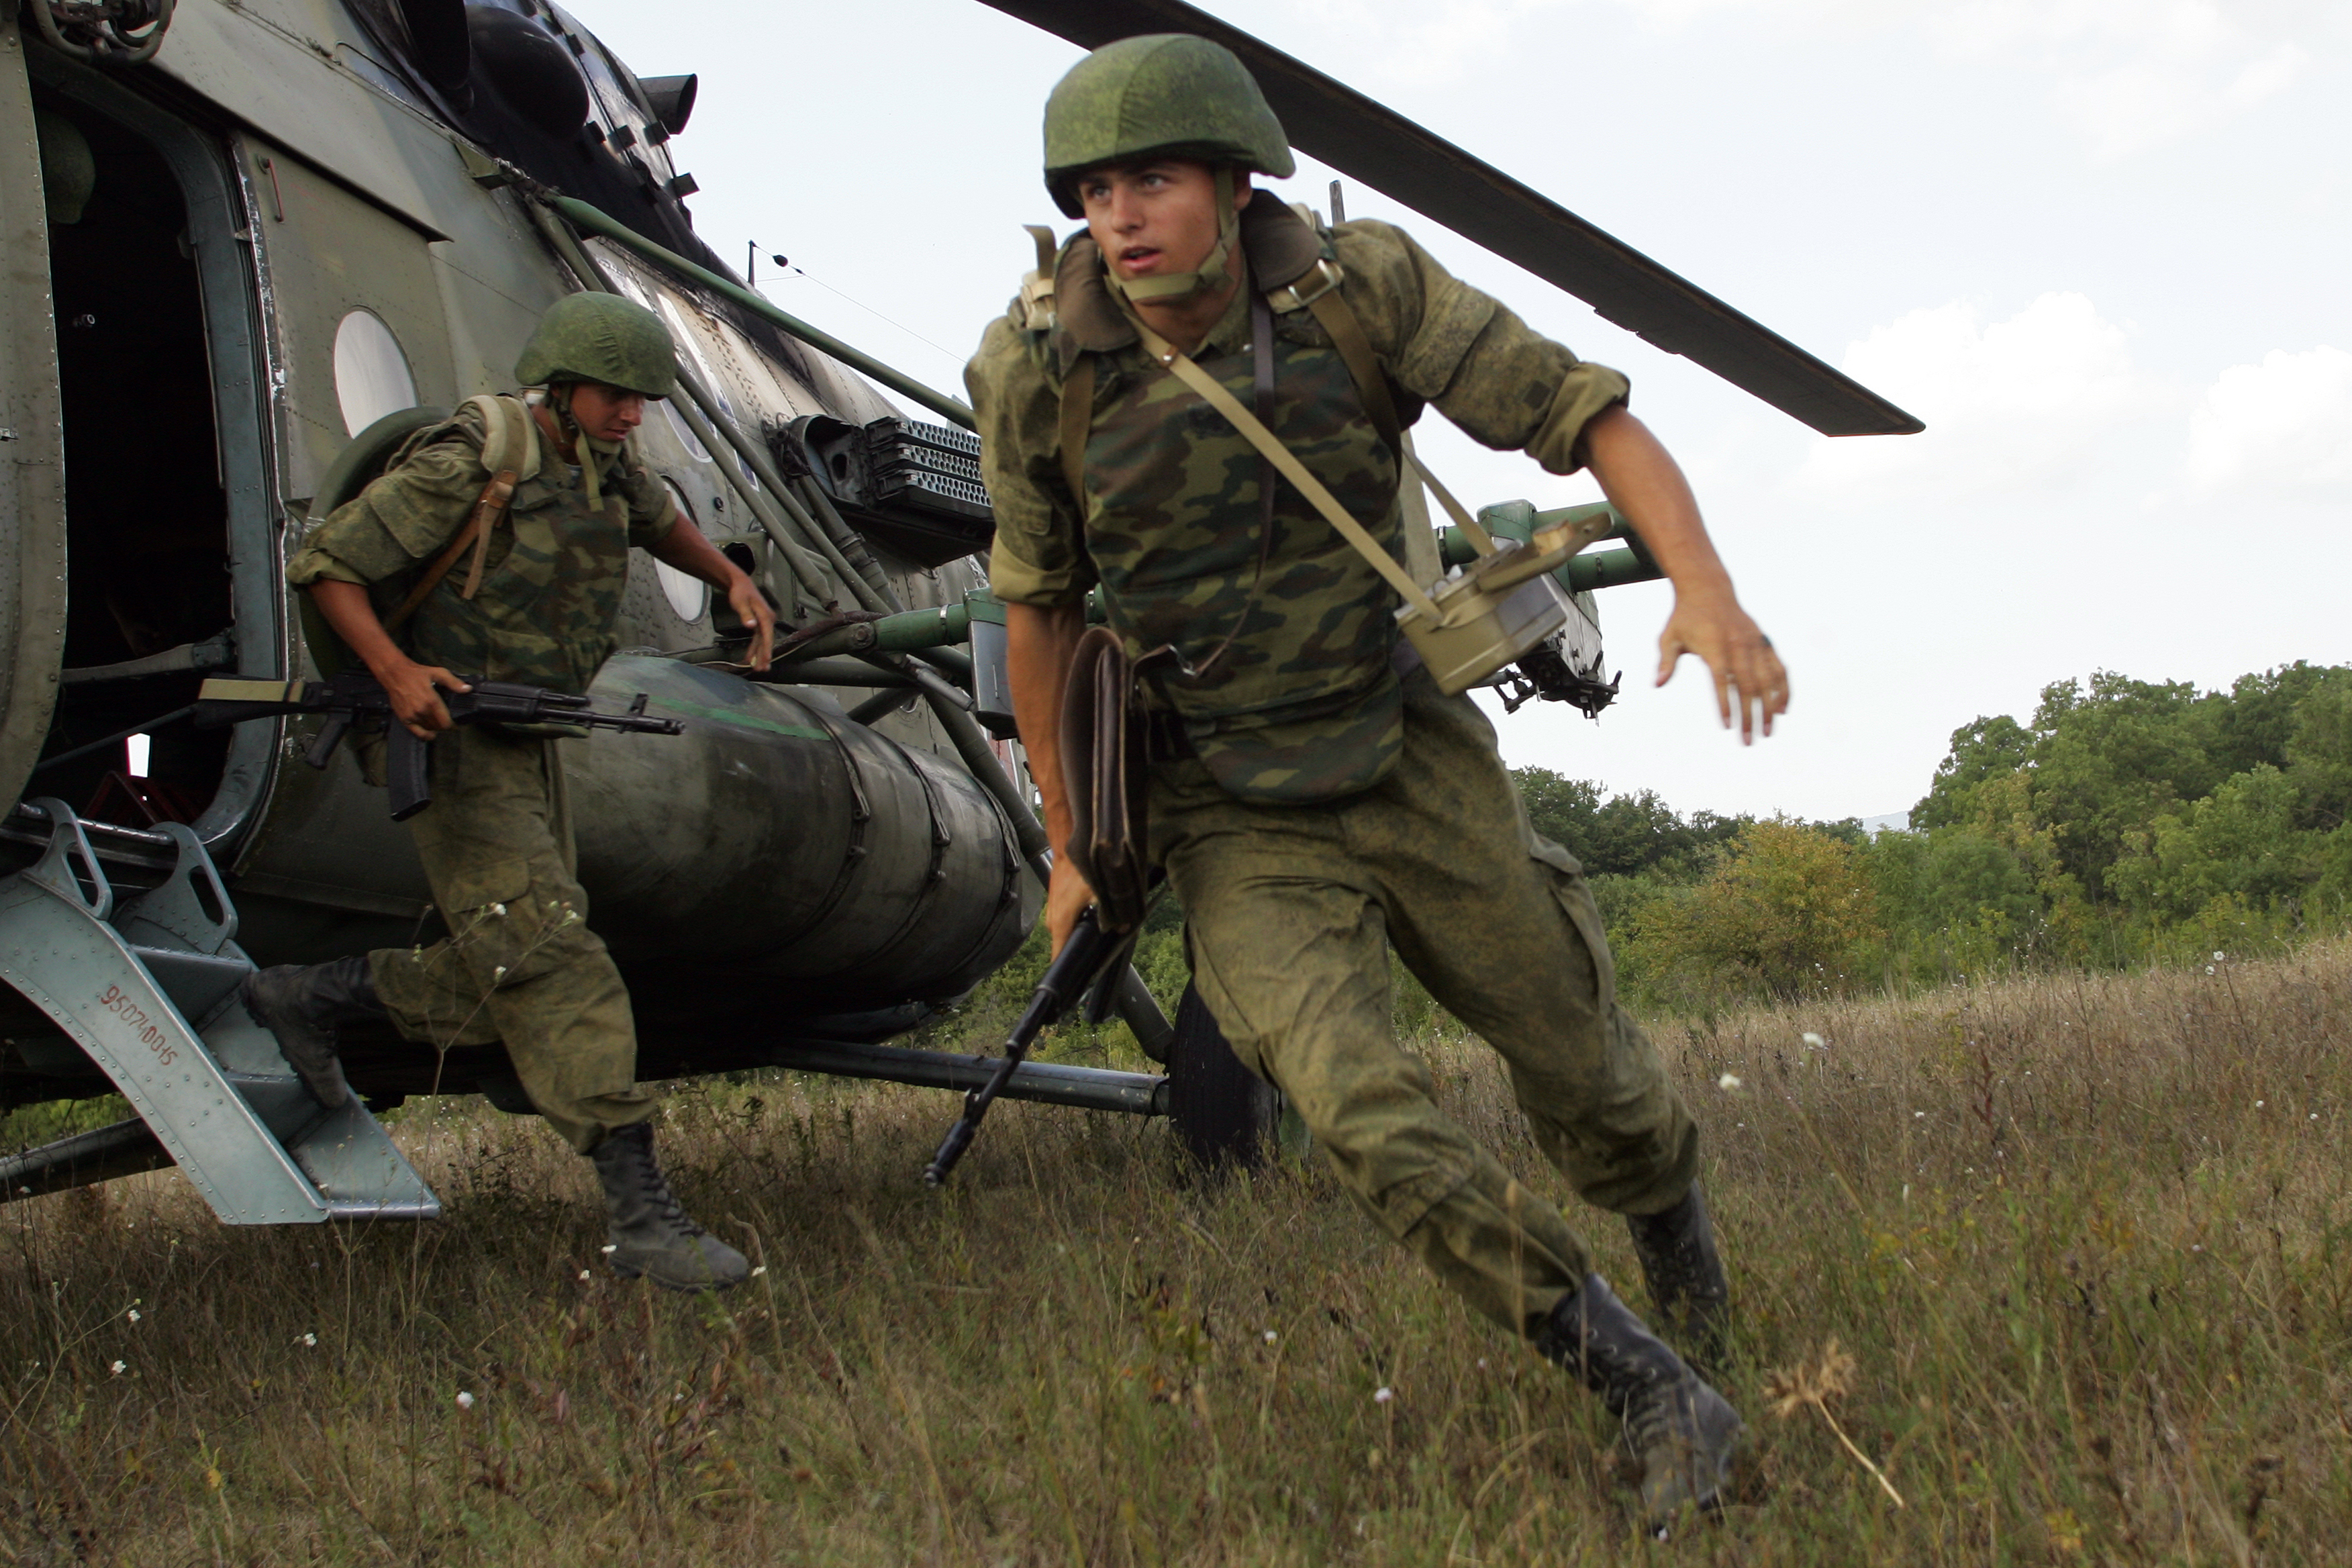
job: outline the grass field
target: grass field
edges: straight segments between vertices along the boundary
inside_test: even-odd
[[[1000,1110],[950,1194],[927,1194],[915,1174],[952,1112],[945,1094],[803,1079],[681,1089],[669,1099],[662,1136],[690,1205],[765,1265],[747,1288],[715,1300],[674,1298],[606,1277],[589,1170],[539,1127],[465,1100],[404,1112],[400,1134],[448,1204],[430,1226],[230,1232],[166,1173],[0,1210],[0,1321],[8,1324],[0,1462],[0,1555],[23,1563],[2326,1563],[2352,1559],[2352,1176],[2347,1173],[2352,948],[2330,945],[2284,961],[2174,973],[2015,981],[1931,995],[1744,1013],[1657,1035],[1706,1122],[1708,1179],[1745,1323],[1726,1385],[1761,1439],[1752,1493],[1723,1521],[1657,1546],[1638,1538],[1611,1423],[1588,1395],[1437,1293],[1310,1163],[1221,1184],[1185,1179],[1160,1125],[1016,1105]],[[1423,1037],[1454,1106],[1524,1178],[1557,1194],[1481,1048],[1439,1028]],[[1622,1226],[1587,1213],[1603,1270],[1643,1305]],[[1854,1360],[1849,1376],[1821,1376],[1831,1340]]]

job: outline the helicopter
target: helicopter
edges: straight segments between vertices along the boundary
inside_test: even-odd
[[[498,1044],[345,1036],[351,1102],[323,1115],[235,998],[251,968],[433,941],[441,931],[412,845],[347,754],[306,767],[320,720],[292,717],[208,729],[189,722],[207,681],[287,684],[320,674],[284,565],[309,524],[358,493],[407,438],[468,396],[506,386],[513,353],[546,306],[574,289],[613,290],[656,312],[678,346],[679,395],[653,408],[635,439],[683,515],[764,587],[780,613],[775,668],[755,674],[734,660],[749,634],[699,582],[633,553],[615,654],[590,695],[677,721],[679,736],[565,747],[583,886],[633,995],[644,1079],[772,1067],[967,1089],[994,1070],[987,1058],[892,1046],[1000,970],[1036,924],[1050,848],[1036,818],[1004,676],[1003,608],[988,593],[989,504],[964,405],[783,311],[697,237],[676,146],[695,111],[696,76],[641,77],[549,0],[20,0],[0,15],[0,244],[9,281],[0,337],[0,1110],[121,1091],[132,1118],[0,1158],[0,1202],[176,1163],[226,1224],[435,1215],[439,1204],[375,1119],[408,1096],[478,1093],[504,1110],[530,1110]],[[1289,56],[1179,0],[985,0],[1086,48],[1146,31],[1201,33],[1242,57],[1299,149],[1503,256],[1827,435],[1907,434],[1922,426],[1906,412],[1518,181]],[[1247,1157],[1275,1110],[1189,991],[1172,1024],[1130,969],[1115,1006],[1162,1075],[1024,1062],[1006,1097],[1170,1118],[1196,1154]],[[1576,556],[1556,574],[1570,615],[1501,682],[1506,703],[1561,700],[1597,713],[1612,696],[1592,594],[1659,573],[1622,523],[1622,548]],[[1408,487],[1408,522],[1423,581],[1469,554]],[[1560,517],[1512,502],[1481,513],[1486,531],[1523,542]]]

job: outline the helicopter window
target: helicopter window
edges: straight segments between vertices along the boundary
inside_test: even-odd
[[[372,311],[362,309],[351,310],[338,325],[333,346],[333,370],[340,409],[347,432],[354,436],[384,416],[412,407],[417,403],[415,383],[405,356],[391,329]]]
[[[665,563],[656,562],[657,576],[669,605],[681,620],[690,624],[698,623],[703,618],[709,605],[710,588],[701,581]],[[688,526],[698,526],[685,494],[674,481],[664,479],[679,513],[680,521]]]
[[[664,399],[659,405],[666,416],[667,424],[679,444],[692,458],[699,462],[708,463],[711,461],[710,455],[684,418],[676,409],[673,399]]]
[[[705,347],[701,337],[693,328],[686,315],[667,294],[659,294],[656,299],[657,307],[670,329],[674,340],[685,356],[691,361],[699,384],[719,405],[721,415],[731,422],[736,416],[733,403]],[[745,483],[752,489],[760,488],[756,473],[739,459],[735,466]]]

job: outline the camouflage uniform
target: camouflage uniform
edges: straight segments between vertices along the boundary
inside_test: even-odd
[[[382,949],[368,955],[375,992],[404,1036],[444,1047],[502,1040],[530,1100],[559,1133],[584,1153],[612,1131],[649,1118],[654,1102],[635,1086],[635,1038],[626,990],[602,942],[588,929],[557,744],[551,736],[463,728],[442,733],[430,750],[436,805],[409,823],[449,937],[423,950]],[[578,440],[596,472],[565,465],[541,432],[539,471],[517,484],[508,519],[493,530],[478,593],[462,596],[469,559],[447,573],[395,637],[411,658],[467,675],[583,693],[611,650],[630,547],[658,543],[677,520],[668,492],[627,450]],[[367,584],[381,619],[404,597],[418,569],[455,538],[489,477],[481,463],[483,418],[472,405],[407,442],[386,473],[315,528],[288,569],[294,585],[330,580]]]
[[[1108,617],[1138,656],[1171,641],[1196,665],[1246,616],[1234,645],[1201,680],[1167,678],[1154,690],[1187,742],[1153,762],[1150,801],[1151,848],[1185,908],[1197,984],[1242,1058],[1285,1090],[1359,1200],[1477,1310],[1530,1337],[1591,1271],[1584,1246],[1552,1204],[1520,1186],[1433,1101],[1427,1068],[1394,1042],[1388,1022],[1386,947],[1504,1055],[1540,1146],[1586,1199],[1629,1215],[1667,1209],[1691,1187],[1697,1131],[1644,1035],[1618,1005],[1601,921],[1579,866],[1529,829],[1487,723],[1465,697],[1444,698],[1398,642],[1393,590],[1287,485],[1280,489],[1261,579],[1257,457],[1236,430],[1150,358],[1105,293],[1097,247],[1082,235],[1062,248],[1051,331],[1028,331],[1023,310],[992,325],[967,374],[997,521],[991,583],[1009,603],[1067,605],[1099,583]],[[1627,396],[1625,379],[1537,335],[1503,306],[1454,279],[1400,229],[1363,220],[1317,232],[1262,192],[1243,217],[1242,242],[1256,288],[1278,289],[1325,257],[1343,269],[1346,295],[1410,420],[1427,402],[1487,446],[1527,451],[1555,473],[1576,471],[1586,422]],[[1394,555],[1404,555],[1395,458],[1374,430],[1331,339],[1304,309],[1276,314],[1275,432]],[[1060,454],[1060,385],[1080,356],[1092,353],[1097,381],[1081,498],[1072,496]],[[1192,357],[1246,405],[1253,398],[1248,299],[1240,293]]]

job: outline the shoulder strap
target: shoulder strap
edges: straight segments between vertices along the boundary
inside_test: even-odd
[[[448,573],[469,544],[474,546],[474,556],[461,596],[470,600],[479,588],[490,532],[507,511],[524,464],[535,475],[541,463],[538,443],[527,409],[512,397],[484,395],[467,400],[484,417],[486,435],[480,460],[492,474],[470,510],[466,523],[383,625],[388,632],[405,623]]]
[[[1064,475],[1083,523],[1086,511],[1086,494],[1084,487],[1085,449],[1092,425],[1096,372],[1094,355],[1082,352],[1064,374],[1059,395],[1059,454]]]
[[[1427,483],[1455,524],[1462,529],[1480,554],[1491,554],[1495,548],[1490,536],[1418,457],[1406,438],[1385,371],[1340,285],[1344,278],[1336,263],[1326,263],[1329,278],[1322,288],[1301,294],[1297,287],[1284,292],[1291,296],[1290,309],[1305,307],[1324,328],[1347,367],[1367,415],[1386,443]]]
[[[1384,442],[1394,451],[1402,449],[1403,430],[1384,369],[1342,289],[1334,285],[1307,296],[1302,302],[1331,338],[1354,383],[1367,415]],[[1328,264],[1336,274],[1337,264]]]
[[[1144,346],[1159,362],[1223,416],[1244,437],[1295,487],[1409,605],[1434,624],[1444,618],[1430,597],[1281,441],[1217,380],[1138,319],[1137,325]]]

